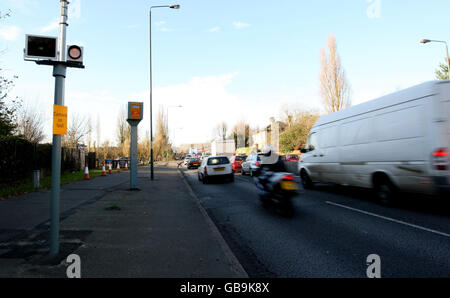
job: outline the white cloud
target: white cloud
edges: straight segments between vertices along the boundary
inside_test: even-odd
[[[220,31],[221,28],[217,26],[215,27],[213,27],[207,30],[207,32],[213,33],[216,32]]]
[[[235,29],[243,29],[251,26],[252,25],[239,21],[235,22],[233,22],[233,25]]]
[[[209,141],[216,136],[213,135],[214,127],[222,121],[226,121],[230,128],[239,121],[245,119],[252,125],[264,125],[268,123],[270,117],[276,114],[280,105],[276,102],[260,103],[255,105],[253,101],[242,97],[238,94],[231,93],[228,88],[237,77],[239,73],[235,72],[216,76],[198,77],[194,77],[185,83],[170,86],[155,88],[153,92],[153,111],[155,119],[158,111],[162,106],[165,111],[168,106],[175,106],[182,105],[184,108],[173,108],[169,109],[169,127],[171,140],[176,144],[200,143]],[[144,121],[140,124],[145,130],[149,130],[149,90],[130,97],[139,101],[144,101],[145,117]],[[156,122],[154,119],[154,130]],[[252,111],[250,115],[248,111]]]
[[[20,27],[14,26],[1,26],[0,29],[0,37],[5,40],[10,41],[16,40],[19,36],[21,32],[21,31]]]
[[[257,126],[262,127],[269,124],[269,117],[277,116],[284,103],[297,103],[304,107],[310,104],[309,100],[299,101],[296,94],[282,94],[272,95],[256,90],[254,94],[248,95],[231,92],[230,87],[239,77],[237,72],[227,73],[227,74],[198,77],[193,77],[184,83],[154,88],[153,97],[154,133],[156,129],[156,118],[158,111],[162,106],[165,110],[170,106],[183,106],[183,108],[169,108],[169,127],[171,140],[176,144],[200,143],[209,141],[214,137],[213,132],[216,125],[225,120],[230,128],[239,121],[245,120],[253,127]],[[106,90],[77,90],[69,87],[66,91],[65,105],[68,106],[69,115],[91,116],[95,124],[98,115],[101,123],[101,141],[109,140],[114,144],[116,140],[115,134],[118,112],[130,101],[144,102],[144,119],[139,126],[139,131],[143,135],[150,130],[150,119],[149,94],[148,90],[123,97]],[[52,125],[53,83],[44,84],[38,83],[26,84],[19,82],[15,89],[16,93],[11,94],[32,102],[38,100],[45,114],[46,122],[45,132],[50,136]]]
[[[154,22],[154,24],[157,28],[158,31],[167,32],[173,31],[173,29],[168,28],[164,25],[166,25],[166,22],[164,21],[156,21],[158,22]]]
[[[54,21],[49,24],[41,29],[40,31],[41,35],[42,33],[46,33],[57,29],[59,28],[59,21],[57,20],[55,21]]]
[[[38,7],[38,0],[9,0],[9,5],[8,5],[13,11],[17,11],[23,14],[27,15],[31,15],[35,12],[37,7]]]

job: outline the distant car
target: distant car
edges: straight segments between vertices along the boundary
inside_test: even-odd
[[[283,161],[292,162],[298,162],[299,160],[299,156],[294,154],[289,154],[291,155],[286,155],[282,157]]]
[[[209,183],[212,180],[218,178],[223,179],[227,179],[231,182],[234,182],[234,174],[232,170],[232,166],[230,161],[227,156],[217,156],[215,157],[206,157],[203,161],[201,165],[198,170],[198,179],[205,184]]]
[[[187,164],[187,168],[190,169],[195,168],[193,169],[198,169],[200,166],[201,162],[199,158],[191,158]]]
[[[184,160],[184,164],[187,166],[189,162],[192,157],[189,155],[187,156],[186,156]]]
[[[251,154],[242,165],[242,167],[241,171],[242,175],[248,174],[251,176],[252,176],[259,170],[261,161],[260,157],[262,154],[253,153],[255,154]]]
[[[239,172],[241,171],[243,162],[245,162],[247,158],[247,156],[245,155],[234,155],[236,156],[232,156],[231,160],[232,168],[233,172]]]

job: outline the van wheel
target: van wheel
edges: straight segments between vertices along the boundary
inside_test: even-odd
[[[377,181],[374,188],[378,202],[382,205],[392,207],[395,203],[396,190],[395,188],[391,181],[386,177],[384,177],[384,178]]]
[[[302,170],[300,174],[302,185],[305,189],[312,189],[314,186],[314,184],[305,170]]]

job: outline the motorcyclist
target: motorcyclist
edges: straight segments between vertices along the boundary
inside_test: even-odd
[[[286,172],[286,168],[283,161],[279,155],[274,151],[272,146],[267,146],[264,150],[262,155],[260,155],[260,168],[257,173],[257,180],[254,181],[263,185],[267,184],[271,176],[276,172]]]
[[[274,151],[272,146],[267,146],[264,150],[262,155],[260,156],[261,162],[260,161],[261,167],[261,173],[266,172],[286,172],[286,169],[283,161],[279,155]]]

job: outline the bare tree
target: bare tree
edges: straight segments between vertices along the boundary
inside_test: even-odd
[[[87,146],[88,152],[91,152],[92,146],[92,118],[90,114],[88,117],[87,124],[88,128],[87,139]]]
[[[143,159],[148,161],[150,158],[150,135],[148,131],[146,131],[145,136],[139,143],[138,146],[138,154],[139,158]]]
[[[0,10],[0,19],[8,17],[12,16],[11,15],[11,10],[7,10],[9,11],[5,13],[2,13]]]
[[[116,132],[117,144],[121,155],[124,156],[129,156],[130,132],[130,127],[127,121],[126,107],[122,106],[119,112],[119,114],[117,118],[117,123]]]
[[[158,113],[156,127],[157,125],[156,132],[154,143],[154,150],[155,158],[160,159],[162,159],[165,155],[165,153],[168,148],[168,141],[167,120],[167,116],[164,110],[161,106]]]
[[[119,111],[119,116],[118,114],[117,121],[116,134],[117,142],[118,146],[119,146],[125,143],[126,139],[126,127],[127,129],[126,114],[125,109],[123,106]]]
[[[12,136],[16,130],[17,116],[17,112],[20,108],[21,102],[17,97],[11,100],[9,104],[7,104],[8,94],[14,86],[14,80],[18,78],[17,76],[13,76],[12,78],[8,78],[1,73],[2,69],[0,67],[0,136]],[[11,11],[4,13],[0,11],[0,20],[11,16]],[[0,54],[2,54],[6,51],[4,49],[0,49]]]
[[[250,127],[250,125],[244,120],[243,120],[239,122],[233,127],[232,133],[232,137],[234,140],[236,149],[241,148],[249,147]]]
[[[328,55],[325,49],[321,49],[321,55],[320,90],[325,110],[329,113],[333,113],[351,106],[351,100],[350,95],[351,91],[350,86],[346,78],[344,69],[341,63],[340,55],[338,53],[336,40],[333,34],[328,39]]]
[[[38,112],[36,107],[32,108],[29,106],[23,106],[18,112],[18,117],[16,127],[16,133],[24,138],[30,142],[35,144],[39,143],[43,141],[45,137],[44,130],[44,119],[42,113]]]
[[[439,67],[440,68],[435,71],[435,75],[437,80],[446,80],[450,79],[449,70],[449,66],[448,68],[449,63],[446,61],[444,61],[448,63],[440,63]]]
[[[67,135],[63,139],[63,145],[66,147],[77,148],[82,142],[82,141],[90,132],[88,123],[88,119],[77,114],[73,114],[70,123],[68,127]]]
[[[101,128],[100,117],[98,113],[97,117],[96,126],[96,138],[97,142],[96,143],[97,147],[96,148],[96,153],[101,143]]]

